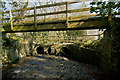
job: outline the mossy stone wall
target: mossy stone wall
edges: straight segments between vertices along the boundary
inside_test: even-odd
[[[2,58],[3,62],[2,60],[3,64],[8,63],[10,63],[16,60],[17,59],[27,56],[32,56],[33,54],[34,49],[34,45],[32,41],[30,40],[26,41],[28,40],[25,41],[21,40],[16,39],[18,40],[16,40],[12,38],[7,38],[3,41],[6,41],[3,43],[2,54]]]

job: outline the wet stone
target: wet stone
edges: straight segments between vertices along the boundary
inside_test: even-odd
[[[41,78],[59,78],[65,80],[70,80],[71,78],[78,79],[82,79],[87,80],[89,77],[89,80],[94,80],[93,76],[90,75],[86,69],[86,67],[83,63],[79,63],[75,61],[69,60],[67,58],[63,57],[60,57],[56,56],[58,57],[51,55],[47,55],[41,56],[43,55],[37,55],[39,56],[35,56],[28,58],[30,57],[25,58],[27,59],[17,67],[14,67],[13,70],[12,74],[13,73],[11,77],[14,78],[36,78],[34,79]],[[14,71],[18,71],[20,68],[20,72],[14,73]],[[11,72],[12,70],[7,69],[9,70],[6,72]]]

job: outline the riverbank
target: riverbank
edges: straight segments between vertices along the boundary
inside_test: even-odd
[[[70,60],[64,57],[57,56],[51,55],[35,55],[37,56],[33,56],[22,58],[20,59],[18,64],[12,64],[12,67],[7,70],[3,72],[3,80],[7,78],[16,78],[18,79],[23,78],[32,79],[30,78],[37,79],[47,79],[45,78],[52,79],[54,78],[59,79],[57,78],[62,79],[75,79],[73,80],[79,79],[84,80],[82,79],[87,80],[99,80],[95,78],[93,74],[95,74],[92,72],[96,72],[98,71],[97,67],[87,64],[77,62],[73,60]],[[100,74],[100,72],[98,72],[99,74]],[[101,71],[101,75],[102,73]]]

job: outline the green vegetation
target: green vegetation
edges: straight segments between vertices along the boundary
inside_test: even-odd
[[[104,34],[105,34],[104,39],[103,37],[102,43],[104,44],[103,47],[103,52],[101,56],[102,56],[101,61],[101,67],[108,75],[117,76],[120,72],[119,65],[120,67],[120,49],[119,51],[120,47],[120,38],[119,40],[120,30],[119,32],[120,28],[119,25],[117,26],[118,23],[111,18],[115,17],[115,14],[117,14],[117,12],[120,8],[120,3],[118,2],[92,2],[91,4],[92,6],[91,5],[91,10],[92,14],[94,12],[99,14],[102,18],[102,20],[105,20],[106,16],[105,18],[105,15],[108,15],[108,17],[109,29],[106,30]],[[97,7],[93,7],[93,5],[95,5],[96,3]],[[97,47],[99,44],[100,43],[97,43]]]
[[[19,47],[19,45],[18,45],[18,39],[15,40],[10,36],[8,39],[7,36],[5,33],[2,34],[2,43],[3,45],[2,45],[2,63],[5,64],[6,62],[8,63],[8,62],[12,62],[14,59],[18,58],[16,55],[15,57],[11,57],[11,55],[10,52],[6,53],[6,51],[8,49]],[[11,46],[13,46],[11,47]],[[14,50],[16,50],[14,49]],[[13,50],[12,50],[13,51]],[[14,52],[13,53],[14,53]]]
[[[117,14],[116,9],[117,11],[120,7],[119,3],[111,2],[92,2],[91,5],[91,13],[95,12],[96,13],[102,17],[102,20],[107,20],[109,24],[109,25],[108,29],[104,32],[104,38],[99,38],[99,39],[92,42],[91,40],[83,40],[84,38],[81,39],[78,44],[65,46],[67,49],[66,56],[70,58],[74,58],[75,59],[86,63],[90,63],[101,67],[108,75],[115,75],[119,73],[120,73],[120,67],[119,69],[120,63],[120,27],[115,25],[119,24],[115,22],[112,18],[116,16],[114,15]],[[79,31],[75,30],[77,31],[63,31],[49,32],[44,32],[36,33],[30,32],[24,33],[23,32],[22,37],[16,36],[13,32],[11,36],[9,33],[8,37],[6,34],[3,34],[3,39],[2,54],[3,64],[7,63],[5,62],[10,62],[10,63],[17,59],[21,57],[28,56],[32,56],[34,53],[34,49],[36,48],[33,42],[34,41],[36,41],[35,44],[41,44],[41,42],[40,40],[36,38],[38,36],[43,36],[39,38],[41,39],[46,37],[45,36],[56,36],[56,37],[52,39],[59,41],[61,39],[60,35],[62,35],[64,40],[64,36],[72,36],[68,39],[72,38],[77,39],[77,37],[78,37],[85,33],[84,31]],[[16,3],[14,2],[10,4],[13,5],[15,9],[18,8],[19,5]],[[42,40],[43,44],[45,43],[49,43],[48,41]],[[26,3],[23,7],[27,7],[28,3]],[[56,42],[54,41],[50,41],[50,43],[52,43]],[[97,7],[93,7],[96,3]],[[49,40],[49,37],[47,37],[47,39],[45,40]],[[5,5],[2,6],[5,8]],[[22,6],[20,7],[21,9],[22,7]],[[108,17],[105,16],[108,15]],[[32,37],[35,36],[37,36],[36,37]]]
[[[10,63],[16,60],[17,59],[18,59],[25,56],[29,56],[33,55],[33,50],[34,52],[33,47],[34,47],[33,44],[33,39],[29,39],[28,41],[28,37],[24,34],[23,34],[22,38],[13,33],[8,33],[10,34],[3,33],[2,36],[2,45],[3,43],[2,50],[2,55],[3,65],[6,63]]]
[[[104,19],[105,21],[105,16],[108,15],[108,22],[111,29],[114,29],[119,26],[113,26],[119,23],[117,23],[112,21],[112,18],[115,17],[115,16],[118,12],[120,9],[120,2],[108,2],[104,1],[106,2],[91,2],[90,5],[91,3],[91,8],[90,12],[93,13],[94,12],[101,16],[103,21]],[[97,7],[92,7],[95,5],[97,5]]]

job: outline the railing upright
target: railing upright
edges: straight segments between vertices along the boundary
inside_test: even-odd
[[[3,26],[3,21],[4,15],[2,12],[2,18],[1,22],[2,20],[2,24]]]
[[[36,15],[36,5],[34,8],[34,23],[36,29],[37,26]]]
[[[11,30],[13,30],[13,26],[12,17],[12,13],[10,9],[9,13],[10,21]]]
[[[66,0],[66,27],[68,27],[68,2]]]
[[[37,24],[36,11],[36,6],[34,6],[34,22],[35,30],[37,30]],[[36,36],[36,32],[32,33],[35,35],[33,36]],[[36,37],[35,39],[35,44],[36,42]]]

